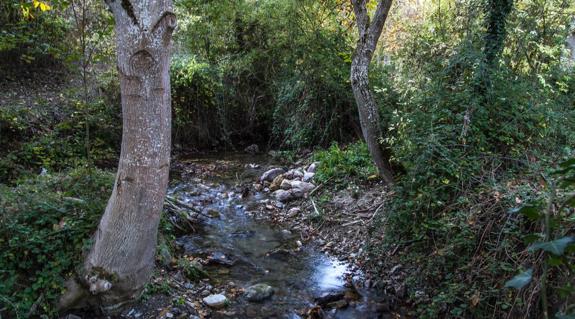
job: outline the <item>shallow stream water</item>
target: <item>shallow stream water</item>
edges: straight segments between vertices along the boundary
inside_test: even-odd
[[[297,233],[256,218],[250,213],[266,205],[275,205],[267,193],[254,191],[249,185],[268,167],[265,158],[235,157],[226,160],[206,158],[185,161],[189,174],[184,174],[171,184],[169,194],[213,217],[205,219],[195,232],[178,238],[177,243],[186,254],[198,256],[211,256],[220,262],[206,268],[211,278],[222,283],[232,282],[235,286],[246,288],[255,284],[264,283],[273,287],[275,292],[271,298],[259,303],[250,302],[241,297],[232,300],[227,308],[227,313],[233,313],[232,318],[300,318],[307,309],[313,308],[315,298],[324,294],[345,293],[350,305],[341,309],[329,308],[322,310],[327,318],[381,318],[381,297],[374,291],[352,288],[351,280],[346,280],[346,273],[350,272],[348,265],[324,254],[314,245],[301,245],[301,239]],[[231,318],[226,314],[214,312],[212,318]]]

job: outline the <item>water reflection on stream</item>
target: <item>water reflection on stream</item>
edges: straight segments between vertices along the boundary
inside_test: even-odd
[[[326,256],[313,246],[298,247],[299,235],[253,218],[248,212],[253,211],[262,206],[261,202],[268,198],[267,194],[251,191],[247,197],[243,189],[257,178],[263,169],[248,167],[249,161],[255,159],[236,157],[229,161],[216,161],[212,159],[203,159],[188,161],[191,166],[213,165],[215,174],[190,174],[173,184],[169,191],[170,195],[193,206],[214,217],[205,219],[204,223],[195,233],[180,237],[177,242],[187,254],[194,255],[214,256],[224,262],[208,267],[212,279],[223,283],[232,282],[237,286],[245,288],[257,283],[265,283],[274,287],[275,293],[272,298],[259,303],[248,302],[242,296],[232,301],[226,311],[234,313],[233,318],[300,318],[297,311],[314,306],[314,298],[329,292],[349,292],[343,275],[348,271],[348,265]],[[359,290],[360,298],[343,309],[325,309],[328,318],[378,318],[378,298],[373,291]],[[229,318],[231,317],[222,313],[214,312],[213,318]]]

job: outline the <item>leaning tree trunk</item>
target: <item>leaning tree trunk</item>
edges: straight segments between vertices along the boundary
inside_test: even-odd
[[[120,158],[114,188],[94,238],[94,244],[84,263],[84,272],[79,279],[81,285],[75,285],[89,291],[91,298],[102,310],[112,311],[139,296],[150,277],[154,266],[158,225],[168,182],[171,139],[171,104],[169,70],[169,62],[172,32],[176,24],[171,0],[142,1],[118,0],[106,0],[116,20],[117,56],[117,66],[120,80],[123,121],[123,132]],[[77,302],[78,293],[71,289],[61,302],[62,307],[70,306],[71,302]]]
[[[378,40],[382,32],[384,24],[391,6],[392,0],[379,0],[375,13],[371,22],[367,10],[367,0],[352,0],[355,14],[359,38],[358,39],[352,62],[350,78],[352,87],[358,110],[362,132],[372,158],[376,166],[381,177],[389,184],[393,183],[393,175],[391,166],[389,162],[389,155],[384,152],[379,142],[381,135],[381,127],[378,107],[369,86],[369,66],[376,48]]]

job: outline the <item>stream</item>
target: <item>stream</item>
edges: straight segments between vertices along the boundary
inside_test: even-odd
[[[175,242],[185,255],[206,256],[214,261],[205,267],[212,281],[219,283],[230,283],[244,289],[252,285],[263,283],[273,287],[274,293],[271,297],[259,302],[251,302],[241,295],[231,300],[225,310],[212,312],[212,318],[294,318],[313,317],[314,306],[319,302],[318,297],[330,298],[337,301],[322,309],[316,308],[326,318],[382,318],[382,298],[375,291],[353,287],[349,265],[324,254],[312,244],[302,244],[299,234],[257,218],[251,213],[268,205],[281,205],[270,199],[267,193],[254,191],[251,185],[270,164],[268,158],[244,156],[229,156],[224,159],[206,158],[184,160],[177,172],[172,174],[170,188],[167,194],[200,210],[207,216],[193,233],[181,236]],[[355,280],[361,275],[354,273]]]

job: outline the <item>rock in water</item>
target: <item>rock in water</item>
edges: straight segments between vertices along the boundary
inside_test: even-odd
[[[279,175],[285,173],[285,170],[281,168],[273,168],[263,173],[259,180],[262,182],[267,181],[272,182],[274,178],[275,178]]]
[[[329,293],[325,293],[320,296],[315,298],[315,302],[319,305],[322,306],[328,305],[327,304],[341,300],[345,297],[344,292],[327,292]]]
[[[208,306],[212,308],[216,308],[216,309],[225,307],[228,301],[228,299],[222,294],[213,294],[215,295],[210,295],[204,298],[203,297],[203,302]]]
[[[217,252],[214,252],[208,256],[208,264],[217,264],[225,266],[232,266],[235,264],[235,260],[232,259],[225,255],[224,253],[215,251]]]
[[[255,302],[259,302],[271,297],[274,293],[274,289],[270,286],[266,284],[261,283],[248,287],[246,290],[244,294],[245,298],[250,301]]]

